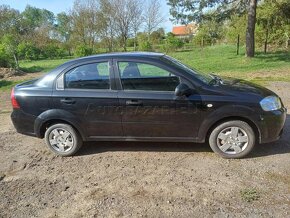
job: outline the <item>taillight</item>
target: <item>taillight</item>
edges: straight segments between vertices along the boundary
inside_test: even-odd
[[[12,107],[15,109],[19,109],[20,107],[15,97],[14,92],[14,87],[11,92],[11,99]]]

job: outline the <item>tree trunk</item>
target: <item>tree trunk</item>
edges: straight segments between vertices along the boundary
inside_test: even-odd
[[[135,31],[134,36],[134,51],[138,50],[137,49],[137,41],[136,37],[137,33]]]
[[[240,39],[240,35],[238,33],[237,42],[237,55],[239,55]]]
[[[257,0],[250,0],[249,6],[247,27],[246,36],[246,56],[249,57],[254,57],[255,51],[255,32],[256,16]]]
[[[266,54],[267,53],[268,39],[268,27],[267,27],[265,35],[264,49],[264,53]]]
[[[127,40],[127,39],[124,35],[123,40],[123,49],[125,53],[127,50],[126,46]]]
[[[19,69],[19,64],[17,55],[15,53],[13,54],[16,66],[16,69]]]
[[[286,41],[285,46],[285,48],[288,49],[288,47],[290,44],[290,39],[287,33],[285,33],[286,39],[285,43]]]

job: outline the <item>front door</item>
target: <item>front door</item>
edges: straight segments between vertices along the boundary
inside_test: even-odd
[[[149,137],[152,138],[186,138],[191,139],[196,137],[198,125],[195,121],[198,119],[196,104],[194,97],[189,100],[185,97],[178,98],[174,94],[175,87],[185,80],[169,70],[157,65],[140,61],[135,61],[131,60],[125,61],[119,61],[115,60],[114,64],[118,72],[120,79],[120,85],[122,89],[119,91],[118,98],[123,108],[122,113],[122,121],[124,134],[126,137],[139,138]]]

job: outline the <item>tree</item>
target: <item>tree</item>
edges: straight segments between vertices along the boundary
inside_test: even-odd
[[[71,18],[69,15],[64,12],[57,14],[56,19],[56,23],[55,28],[58,35],[59,40],[63,43],[63,47],[65,47],[68,51],[69,55],[71,55],[71,46],[70,42],[72,33],[73,32]]]
[[[108,49],[109,52],[112,52],[114,47],[114,39],[116,36],[116,23],[114,17],[112,16],[113,12],[113,10],[109,1],[105,0],[100,0],[100,8],[99,21],[100,19],[102,25],[99,30],[99,31],[101,35],[101,43],[105,45]]]
[[[20,24],[21,26],[21,16],[18,10],[13,9],[6,5],[0,5],[0,40],[1,38],[1,37],[8,33],[11,33],[18,34],[20,29],[21,29]]]
[[[226,35],[225,40],[228,42],[232,43],[236,43],[237,41],[237,37],[245,34],[247,25],[247,15],[245,14],[241,16],[237,15],[233,15],[230,20],[226,21],[224,26]],[[245,42],[245,37],[241,37],[243,38],[240,38],[240,43],[244,44]]]
[[[256,20],[256,16],[257,0],[250,0],[248,12],[248,18],[246,34],[246,56],[249,57],[254,57],[255,53],[255,32]]]
[[[155,30],[165,21],[165,17],[163,15],[161,11],[161,5],[160,0],[148,0],[147,5],[145,9],[144,15],[145,27],[145,31],[146,31],[148,35],[148,40],[150,37],[151,33]]]
[[[266,53],[268,49],[268,44],[273,43],[279,45],[286,43],[285,45],[287,49],[288,44],[290,29],[290,17],[289,13],[290,7],[288,3],[287,5],[287,0],[276,1],[270,0],[264,0],[260,5],[257,11],[257,19],[258,29],[257,33],[258,37],[258,42],[262,42],[264,46],[264,53]]]
[[[136,21],[137,17],[138,16],[139,16],[138,12],[141,12],[140,2],[135,0],[110,0],[111,8],[112,15],[114,19],[116,27],[116,30],[121,40],[121,43],[124,51],[126,51],[126,44],[127,40],[129,37],[134,21]]]
[[[19,40],[15,36],[10,34],[6,34],[3,38],[2,40],[7,54],[11,56],[13,56],[15,64],[16,69],[20,68],[19,67],[18,54],[17,49],[19,42]]]
[[[137,33],[140,29],[142,24],[143,24],[144,20],[143,13],[143,5],[141,1],[142,0],[136,0],[136,5],[133,9],[132,14],[132,28],[134,40],[134,49],[136,52],[137,38]]]
[[[4,47],[3,43],[0,43],[0,67],[9,67],[13,66],[11,58],[6,52],[5,45]]]
[[[200,23],[198,31],[194,37],[193,40],[195,43],[202,46],[207,45],[214,45],[217,41],[222,39],[224,35],[224,27],[223,23],[220,23],[213,19],[207,19],[205,20],[204,20]],[[210,11],[208,15],[212,14],[210,13]]]
[[[33,31],[37,28],[41,27],[42,26],[47,26],[52,27],[54,23],[55,20],[54,13],[45,9],[41,9],[27,5],[25,9],[22,13],[23,19],[26,24],[26,28],[27,27],[29,31]]]
[[[86,47],[87,47],[91,48],[92,52],[94,49],[95,43],[99,35],[99,25],[100,25],[98,13],[99,13],[99,4],[97,0],[76,0],[70,13],[70,15],[72,22],[73,33],[72,36],[74,40],[76,43],[80,43]]]
[[[204,13],[210,9],[215,9],[216,20],[221,20],[229,18],[232,14],[243,14],[246,10],[248,13],[248,20],[246,34],[246,57],[253,57],[255,49],[255,32],[256,18],[257,0],[205,0],[201,1],[183,0],[168,0],[168,4],[170,7],[170,15],[174,18],[175,22],[180,22],[186,24],[192,21],[200,22],[204,17]]]
[[[290,7],[289,0],[282,0],[278,5],[279,11],[282,19],[281,20],[281,25],[283,30],[286,43],[285,46],[287,49],[290,44],[290,15],[289,10],[290,12]]]
[[[150,37],[152,42],[152,44],[161,44],[162,42],[165,38],[165,32],[163,28],[160,28],[152,32]]]

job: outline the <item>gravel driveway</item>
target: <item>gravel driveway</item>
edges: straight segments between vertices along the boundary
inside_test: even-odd
[[[257,146],[250,157],[240,160],[225,160],[215,155],[207,145],[187,143],[151,143],[108,142],[86,143],[76,157],[61,158],[50,153],[42,140],[17,134],[13,128],[9,118],[10,112],[9,92],[0,94],[2,104],[0,108],[0,217],[133,217],[141,216],[150,217],[290,217],[290,114],[288,116],[283,137],[278,142]],[[283,82],[270,83],[269,88],[280,94],[286,106],[290,109],[290,84]]]

